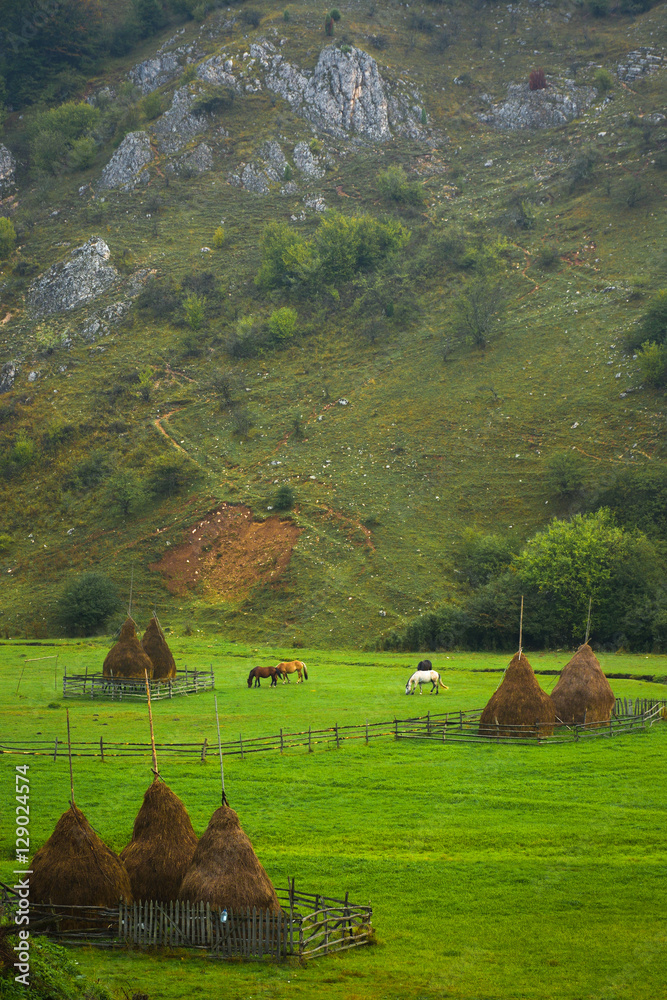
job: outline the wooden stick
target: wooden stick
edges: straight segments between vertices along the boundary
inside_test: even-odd
[[[220,730],[217,700],[217,695],[214,696],[216,719],[217,734],[218,738],[219,754],[221,775],[222,797],[222,805],[228,804],[226,799],[224,779],[223,754],[222,754]]]
[[[590,629],[591,608],[592,602],[592,596],[589,596],[589,600],[588,615],[585,640],[585,644],[588,644]]]
[[[159,775],[157,761],[154,734],[150,690],[148,678],[147,669],[145,669],[145,680],[147,697],[150,731],[152,755],[154,780],[157,780]]]
[[[70,789],[71,793],[70,804],[74,808],[73,777],[72,764],[71,741],[70,730],[69,709],[67,708],[66,710],[68,745],[69,768],[70,772]]]
[[[131,582],[129,599],[128,612],[128,616],[131,617],[132,600],[133,584],[133,568],[132,566],[131,575]]]
[[[522,594],[521,598],[520,621],[519,646],[519,659],[521,658],[522,646],[522,630],[523,614],[524,598]]]

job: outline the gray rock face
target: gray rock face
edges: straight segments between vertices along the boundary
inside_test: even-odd
[[[241,175],[241,183],[244,188],[252,193],[264,195],[269,193],[269,185],[267,179],[266,174],[253,163],[245,165]]]
[[[138,131],[127,134],[102,172],[98,185],[102,189],[119,189],[123,191],[130,191],[139,183],[146,183],[149,179],[148,171],[144,169],[153,157],[148,134],[143,131]]]
[[[224,55],[217,55],[201,63],[197,70],[197,78],[205,82],[216,85],[223,85],[231,87],[235,90],[239,90],[238,82],[236,77],[233,72],[233,63],[232,59]]]
[[[271,181],[278,182],[284,179],[285,169],[287,162],[280,145],[275,141],[270,140],[264,143],[260,150],[260,155],[264,162],[264,168],[265,172]]]
[[[565,81],[565,87],[559,90],[552,86],[546,89],[531,91],[528,84],[509,85],[507,101],[493,106],[489,113],[479,115],[480,120],[496,128],[510,130],[552,128],[565,124],[578,116],[593,101],[595,94],[593,88],[577,87],[570,81]]]
[[[315,157],[306,142],[303,141],[298,143],[294,148],[293,157],[296,168],[307,176],[315,179],[319,179],[323,176],[325,171],[320,165],[319,159]]]
[[[327,46],[321,52],[313,75],[305,91],[306,116],[325,130],[341,136],[351,132],[370,139],[385,139],[390,137],[387,100],[382,79],[375,60],[365,52],[353,47],[346,53],[334,46]]]
[[[18,369],[16,365],[12,362],[6,362],[0,369],[0,395],[9,391],[13,388]]]
[[[205,130],[207,125],[206,116],[193,114],[191,110],[197,96],[186,86],[179,89],[175,92],[171,108],[159,117],[154,127],[154,132],[158,147],[162,153],[170,153],[179,151]]]
[[[213,169],[213,155],[209,146],[204,143],[200,143],[196,148],[181,157],[173,163],[168,165],[166,169],[170,172],[180,174],[187,177],[192,177]]]
[[[662,53],[654,49],[643,48],[628,53],[624,60],[617,66],[617,74],[620,80],[627,82],[632,82],[650,74],[661,68],[665,63],[665,59]]]
[[[54,265],[30,286],[28,297],[28,304],[36,316],[41,316],[72,310],[96,299],[116,283],[120,276],[116,268],[109,264],[110,250],[106,242],[99,237],[93,236],[83,245],[73,250],[68,259]]]
[[[141,91],[145,95],[176,78],[182,71],[182,65],[181,60],[185,50],[178,49],[171,52],[159,54],[155,57],[134,66],[128,73],[129,78]]]
[[[280,145],[274,140],[268,140],[258,150],[259,161],[241,165],[241,169],[238,173],[230,175],[229,180],[231,184],[241,187],[254,194],[265,195],[269,193],[271,183],[279,183],[284,179],[285,169],[287,162]]]
[[[4,197],[12,191],[15,185],[15,175],[16,163],[12,154],[4,145],[0,144],[0,199]]]

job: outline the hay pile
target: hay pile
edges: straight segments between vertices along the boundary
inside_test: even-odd
[[[177,899],[182,879],[192,860],[198,842],[184,804],[165,783],[155,780],[145,792],[142,805],[135,820],[132,839],[120,854],[128,873],[134,900],[155,900],[166,902]]]
[[[551,694],[557,717],[560,721],[568,725],[575,724],[608,722],[615,704],[615,697],[596,657],[588,644],[583,644],[563,669],[560,677]]]
[[[167,679],[176,677],[176,667],[174,659],[163,632],[155,615],[154,614],[141,642],[141,647],[151,660],[154,668],[153,679]]]
[[[191,865],[182,882],[180,893],[180,899],[196,902],[205,901],[218,908],[228,908],[236,911],[254,907],[278,913],[280,906],[272,884],[254,852],[252,844],[240,825],[237,813],[224,803],[213,815],[196,849]]]
[[[105,845],[76,805],[71,805],[58,821],[52,835],[31,860],[30,899],[32,903],[53,903],[62,906],[96,906],[117,907],[119,900],[132,901],[130,881],[126,869],[117,855]],[[61,922],[61,929],[91,927],[90,923],[74,920]]]
[[[139,678],[144,679],[146,671],[150,680],[153,676],[153,663],[149,657],[142,648],[136,635],[134,620],[128,617],[122,627],[119,639],[106,656],[103,666],[103,676],[108,677]]]
[[[540,687],[525,655],[517,653],[510,662],[500,685],[485,707],[480,718],[479,731],[480,735],[493,736],[512,736],[537,735],[538,731],[535,726],[536,721],[540,721],[539,736],[547,736],[552,734],[555,721],[555,710],[551,699]],[[511,727],[531,727],[531,729],[517,730]]]

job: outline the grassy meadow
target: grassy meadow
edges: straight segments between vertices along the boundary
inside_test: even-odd
[[[280,886],[292,875],[303,889],[373,903],[377,945],[299,966],[264,963],[220,963],[180,951],[169,954],[75,950],[81,972],[126,997],[138,991],[152,998],[333,998],[343,1000],[466,998],[477,1000],[653,1000],[664,995],[665,931],[661,899],[665,864],[664,830],[667,793],[660,777],[667,758],[667,728],[659,723],[643,734],[575,745],[529,747],[430,745],[382,740],[344,744],[338,749],[225,758],[227,794],[271,879]],[[252,664],[275,662],[281,651],[194,637],[171,636],[178,667],[214,665],[223,739],[322,725],[376,721],[420,712],[482,706],[498,684],[506,655],[444,653],[432,658],[450,689],[437,697],[405,697],[403,688],[416,659],[406,655],[308,649],[300,651],[310,670],[308,682],[248,691],[245,678]],[[99,669],[107,646],[101,639],[30,645],[13,641],[0,645],[0,732],[12,739],[66,738],[64,702],[54,687],[55,661],[32,658],[58,655],[58,667]],[[75,801],[114,850],[124,847],[150,773],[150,756],[133,759],[74,759]],[[69,778],[66,758],[3,756],[1,804],[6,817],[12,804],[13,769],[18,762],[30,764],[32,844],[41,845],[68,804]],[[145,705],[68,700],[73,740],[148,740]],[[163,755],[161,775],[184,802],[199,834],[219,801],[219,773],[215,759],[186,761]],[[212,693],[153,704],[157,742],[216,740]],[[617,696],[662,697],[665,685],[633,679],[639,675],[665,676],[667,661],[660,656],[600,655],[604,671],[632,676],[610,682]],[[0,879],[11,878],[13,836],[4,822],[0,850]],[[535,670],[558,670],[570,653],[528,654]],[[540,675],[539,681],[548,692],[557,678]]]

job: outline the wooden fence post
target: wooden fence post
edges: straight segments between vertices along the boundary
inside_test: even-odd
[[[427,713],[427,734],[430,738],[431,731],[430,716],[430,709]]]
[[[398,740],[398,721],[396,717],[394,717],[394,732],[395,740]]]
[[[312,754],[311,734],[311,727],[309,724],[309,730],[308,734],[309,738],[308,743],[308,752]]]
[[[335,726],[335,734],[337,750],[339,747],[339,740],[338,727],[338,723],[336,723]]]
[[[242,734],[240,734],[239,738],[241,754],[242,759],[244,759],[244,754],[242,740]]]
[[[368,729],[368,720],[366,720],[365,733],[365,742],[367,746],[369,742]]]
[[[53,757],[53,761],[55,762],[56,761],[58,745],[58,739],[56,736],[55,741],[55,743]]]
[[[100,737],[100,751],[101,761],[104,762],[104,752],[103,741],[103,737]]]
[[[201,753],[201,761],[204,762],[206,761],[207,745],[207,737],[205,737],[202,748]]]
[[[281,754],[283,754],[284,748],[283,729],[281,726],[280,733],[280,750]]]

